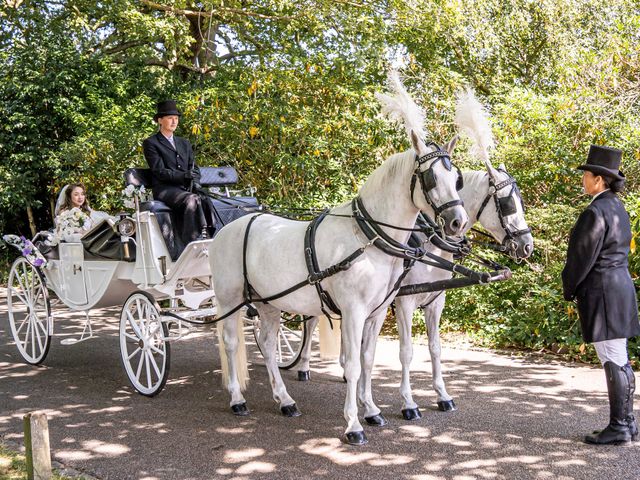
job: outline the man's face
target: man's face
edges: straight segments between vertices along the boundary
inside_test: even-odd
[[[173,134],[177,127],[179,122],[179,116],[175,115],[169,115],[158,118],[158,123],[163,134]]]
[[[589,171],[584,170],[583,173],[582,182],[584,194],[585,193],[589,195],[594,195],[599,192],[603,189],[603,180],[601,176],[596,175]]]

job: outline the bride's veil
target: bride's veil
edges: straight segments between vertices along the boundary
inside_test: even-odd
[[[60,214],[60,210],[64,203],[65,199],[66,190],[67,190],[69,186],[67,183],[61,190],[58,196],[57,202],[56,203],[54,212],[55,216],[59,215]]]

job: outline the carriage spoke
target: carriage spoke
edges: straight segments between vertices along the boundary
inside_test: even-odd
[[[26,305],[28,304],[26,297],[23,296],[17,288],[14,288],[13,286],[11,287],[10,288],[10,295],[16,294],[14,295],[17,296],[20,301]]]
[[[27,319],[27,329],[25,334],[24,339],[22,342],[22,347],[25,348],[26,348],[30,334],[31,330],[31,323],[29,317]]]
[[[136,343],[139,341],[139,337],[137,337],[126,332],[124,334],[126,338],[130,339],[131,340]]]
[[[22,289],[22,291],[24,295],[24,303],[28,305],[28,303],[27,299],[28,293],[26,288],[24,284],[20,275],[18,273],[15,278],[16,278]]]
[[[157,365],[156,360],[153,356],[151,352],[147,352],[149,359],[149,361],[152,365],[154,369],[158,379],[160,379],[162,375]]]
[[[164,357],[165,356],[165,352],[157,347],[152,345],[149,347],[156,353]]]
[[[39,344],[40,351],[44,350],[44,346],[43,345],[41,336],[40,331],[43,328],[37,320],[35,320],[36,328],[34,328],[35,335],[38,341],[38,346]]]
[[[35,358],[36,356],[35,348],[36,346],[35,337],[36,329],[34,325],[31,329],[31,344],[32,358]],[[32,318],[32,321],[29,323],[35,323]]]
[[[149,352],[146,352],[146,361],[145,363],[146,367],[147,387],[150,388],[152,387],[152,381],[151,377],[150,364],[151,360]]]
[[[293,355],[294,353],[294,351],[287,337],[286,332],[281,332],[282,338],[283,339],[286,346],[289,351],[289,353]]]
[[[127,360],[131,360],[137,353],[142,351],[140,347],[137,347],[129,356],[128,354]]]
[[[134,332],[138,337],[138,339],[144,338],[143,337],[143,335],[138,326],[135,319],[132,314],[128,309],[126,313],[127,314],[127,318],[128,318]]]
[[[144,362],[145,362],[145,357],[144,352],[143,352],[140,357],[139,364],[138,362],[138,367],[136,373],[136,378],[139,379],[142,371],[142,367]]]
[[[16,330],[16,334],[19,335],[20,331],[21,331],[25,324],[29,324],[28,319],[29,321],[29,313],[27,312],[26,311],[25,316],[20,325]]]

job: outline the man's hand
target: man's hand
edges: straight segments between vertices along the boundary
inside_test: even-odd
[[[184,173],[184,177],[185,181],[193,180],[193,179],[197,178],[197,174],[193,170],[189,170]]]

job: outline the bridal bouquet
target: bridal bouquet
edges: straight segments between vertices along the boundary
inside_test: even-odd
[[[79,237],[91,228],[92,224],[91,220],[88,214],[76,207],[72,208],[72,209],[61,212],[56,218],[56,227],[53,236],[46,242],[50,245],[57,245],[61,240],[70,241],[79,241]]]

